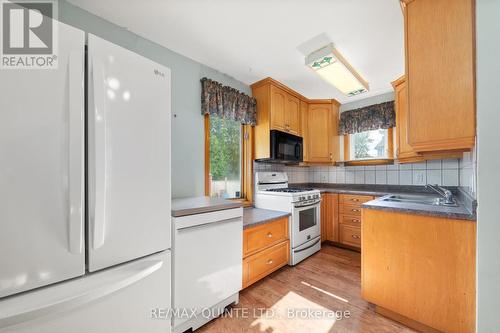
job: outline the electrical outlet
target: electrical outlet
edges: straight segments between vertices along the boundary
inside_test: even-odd
[[[327,183],[328,181],[328,179],[327,174],[323,173],[321,175],[321,182],[323,183]]]
[[[413,177],[413,185],[425,185],[426,183],[426,171],[424,170],[414,170]]]

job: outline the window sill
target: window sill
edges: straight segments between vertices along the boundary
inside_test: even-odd
[[[241,198],[243,199],[226,199],[229,200],[240,202],[243,208],[250,207],[254,206],[253,205],[253,202],[245,198]]]
[[[365,160],[353,160],[338,162],[338,164],[343,164],[346,166],[360,166],[381,165],[390,165],[394,164],[394,159],[367,159]]]

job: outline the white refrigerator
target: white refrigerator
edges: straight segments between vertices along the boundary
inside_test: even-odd
[[[158,309],[167,310],[171,305],[171,187],[170,70],[154,62],[116,45],[62,23],[54,22],[58,27],[58,68],[38,70],[0,70],[0,244],[0,332],[35,332],[39,333],[94,332],[170,332],[170,320],[156,316]]]

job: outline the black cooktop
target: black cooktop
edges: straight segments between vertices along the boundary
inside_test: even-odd
[[[275,189],[268,189],[265,191],[276,192],[295,193],[308,191],[312,191],[314,189],[310,188],[277,188]]]

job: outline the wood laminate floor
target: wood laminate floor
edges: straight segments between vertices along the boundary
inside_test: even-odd
[[[396,322],[390,320],[374,312],[374,306],[361,299],[360,276],[360,253],[327,245],[323,245],[322,250],[294,267],[285,267],[240,292],[240,302],[232,308],[230,312],[200,328],[196,333],[236,333],[240,332],[259,333],[303,333],[352,332],[415,332]]]

